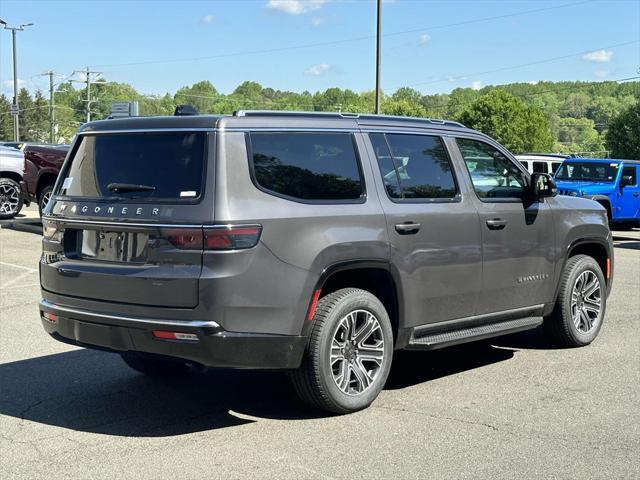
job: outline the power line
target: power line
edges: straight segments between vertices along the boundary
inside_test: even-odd
[[[365,36],[355,37],[331,41],[319,42],[262,49],[244,51],[211,55],[195,57],[188,57],[160,60],[150,60],[109,64],[101,64],[91,65],[95,68],[104,68],[158,64],[197,61],[242,56],[282,52],[287,51],[336,45],[373,39],[376,35],[367,35]],[[383,34],[382,37],[389,37],[415,33],[427,30],[431,31],[436,30],[508,18],[547,11],[593,3],[596,0],[584,0],[582,1],[523,11],[513,13],[480,18],[445,24],[428,26]]]
[[[640,40],[634,40],[606,46],[594,48],[560,56],[553,57],[536,61],[489,70],[452,77],[448,79],[430,80],[431,81],[418,82],[393,88],[395,89],[403,87],[410,87],[422,85],[441,83],[453,80],[459,80],[471,77],[475,77],[493,73],[501,72],[509,70],[523,68],[529,66],[537,65],[587,54],[599,50],[609,49],[640,43]]]

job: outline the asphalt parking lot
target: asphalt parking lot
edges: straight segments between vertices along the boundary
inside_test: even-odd
[[[434,478],[640,478],[640,230],[616,234],[616,277],[603,330],[593,345],[580,349],[549,349],[538,330],[436,352],[416,352],[396,356],[389,383],[371,409],[347,416],[328,416],[301,405],[283,374],[221,371],[194,373],[182,380],[162,381],[146,378],[127,368],[117,355],[71,347],[52,340],[41,329],[37,305],[39,294],[37,267],[40,251],[39,227],[19,222],[10,229],[0,227],[0,473],[1,479],[66,478],[315,478],[319,479]]]

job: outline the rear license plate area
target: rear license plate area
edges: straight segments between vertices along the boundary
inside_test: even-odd
[[[131,232],[121,232],[90,230],[78,230],[76,234],[75,247],[77,258],[109,262],[124,263],[144,263],[147,258],[149,234],[145,233]]]

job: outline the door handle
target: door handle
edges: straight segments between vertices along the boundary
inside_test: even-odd
[[[395,224],[395,230],[401,235],[416,234],[420,229],[421,225],[419,223],[408,222],[401,224]]]
[[[504,229],[507,223],[507,221],[502,219],[496,218],[495,219],[491,219],[486,221],[486,223],[489,229],[494,230],[500,230]]]

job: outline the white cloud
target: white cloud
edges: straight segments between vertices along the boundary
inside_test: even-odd
[[[481,88],[481,81],[472,81],[471,86],[472,89],[475,90],[480,90]]]
[[[319,76],[323,75],[331,70],[332,67],[330,65],[325,63],[321,63],[310,67],[305,70],[303,74],[310,76]]]
[[[590,52],[581,57],[585,60],[595,62],[608,62],[612,59],[613,55],[612,51],[603,50],[601,50]]]
[[[528,84],[532,85],[536,85],[540,82],[537,80],[531,80],[533,81],[529,81]]]
[[[432,38],[429,34],[424,33],[424,34],[419,35],[418,40],[417,42],[419,46],[424,46],[430,43]]]
[[[606,78],[609,76],[610,72],[610,71],[605,69],[601,69],[596,71],[595,70],[594,75],[598,78]]]
[[[210,24],[215,21],[215,16],[210,14],[204,16],[200,19],[200,23],[203,24],[207,25]]]
[[[313,27],[318,27],[322,25],[326,22],[326,18],[324,17],[314,17],[313,19],[312,17],[311,23]]]
[[[320,9],[328,0],[267,0],[266,8],[274,10],[278,10],[291,15],[299,15]]]

